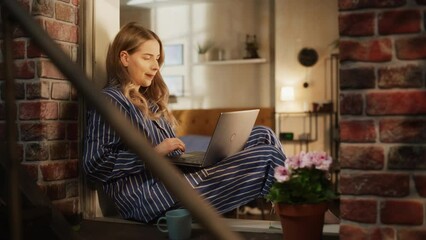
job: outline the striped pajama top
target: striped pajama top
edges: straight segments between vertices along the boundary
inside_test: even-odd
[[[88,113],[88,119],[85,140],[83,160],[83,169],[89,178],[95,181],[101,182],[105,193],[112,198],[123,218],[145,222],[151,222],[164,214],[168,209],[180,207],[179,201],[169,193],[161,181],[150,172],[136,154],[128,150],[114,130],[105,122],[97,111],[91,109]],[[227,158],[212,166],[204,168],[181,167],[182,173],[190,185],[202,195],[219,213],[225,213],[266,194],[274,181],[273,175],[275,167],[284,164],[285,156],[280,143],[276,138],[272,130],[262,126],[255,126],[243,150],[236,154]],[[155,146],[167,138],[172,138],[176,137],[172,128],[165,119],[152,120],[144,116],[142,112],[126,98],[118,88],[109,87],[102,91],[108,98],[133,125]],[[159,108],[153,103],[150,108],[154,113]],[[173,151],[170,155],[182,154],[180,151]]]

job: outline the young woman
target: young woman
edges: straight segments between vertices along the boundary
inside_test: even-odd
[[[155,33],[135,23],[129,23],[123,27],[116,36],[108,51],[106,63],[108,82],[103,94],[142,132],[160,155],[176,156],[185,152],[185,144],[174,134],[175,119],[167,107],[169,94],[159,70],[164,61],[164,53],[161,41]],[[178,200],[168,192],[162,182],[158,179],[145,167],[143,159],[139,159],[137,155],[127,149],[120,138],[95,110],[90,110],[88,116],[83,167],[86,174],[93,180],[102,182],[104,191],[113,199],[122,217],[147,223],[155,220],[169,209],[181,207]],[[285,157],[281,145],[270,128],[257,126],[253,128],[251,135],[242,151],[217,163],[216,165],[204,168],[181,168],[182,172],[190,185],[221,213],[225,213],[266,194],[274,180],[273,176],[275,167],[283,164]]]

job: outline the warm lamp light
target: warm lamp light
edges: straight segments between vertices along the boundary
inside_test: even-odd
[[[294,91],[294,87],[286,86],[281,88],[280,96],[280,100],[283,101],[293,101],[295,98]]]

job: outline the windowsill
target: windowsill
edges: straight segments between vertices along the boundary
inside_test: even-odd
[[[279,221],[257,220],[240,219],[236,219],[224,218],[224,220],[231,229],[232,231],[239,232],[267,233],[282,233],[281,227],[281,223]],[[108,217],[97,217],[89,220],[97,221],[101,221],[115,223],[136,224],[143,225],[143,223],[116,218]],[[335,236],[339,234],[339,224],[324,224],[323,233],[324,235]],[[202,228],[198,223],[193,223],[193,229],[200,229]]]
[[[201,62],[196,63],[193,65],[221,65],[240,64],[255,64],[266,63],[266,59],[260,58],[256,58],[254,59],[241,59],[223,60],[217,60]]]

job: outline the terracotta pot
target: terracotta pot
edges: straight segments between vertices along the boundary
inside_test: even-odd
[[[324,215],[328,207],[328,203],[324,202],[325,203],[313,204],[298,204],[294,205],[288,204],[275,204],[275,209],[277,213],[280,217],[283,233],[283,239],[288,240],[318,240],[322,239],[322,235],[324,220]]]

